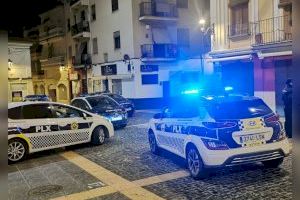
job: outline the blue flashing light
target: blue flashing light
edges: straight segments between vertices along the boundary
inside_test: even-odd
[[[211,96],[206,97],[207,100],[213,100],[213,97]]]
[[[232,91],[234,89],[232,88],[234,87],[228,86],[224,88],[226,92],[227,91]]]
[[[191,94],[198,94],[199,92],[199,90],[195,89],[191,89],[193,90],[186,90],[181,93],[184,94],[188,94],[186,95]]]

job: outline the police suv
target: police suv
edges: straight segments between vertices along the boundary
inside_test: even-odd
[[[158,154],[160,149],[164,149],[180,156],[186,159],[188,168],[192,177],[196,179],[207,177],[209,168],[231,166],[257,162],[261,162],[267,167],[278,167],[283,161],[284,157],[290,153],[290,147],[283,127],[277,116],[260,98],[235,95],[227,96],[212,96],[177,99],[160,113],[154,115],[153,119],[150,120],[148,133],[150,148],[153,154]]]
[[[105,118],[77,108],[68,105],[52,102],[20,102],[16,103],[8,103],[8,160],[11,162],[16,162],[25,158],[27,154],[40,151],[72,145],[90,142],[95,145],[100,145],[104,143],[106,139],[112,137],[114,133],[113,125]]]

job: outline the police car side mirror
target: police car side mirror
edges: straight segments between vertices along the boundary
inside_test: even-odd
[[[156,119],[161,119],[162,117],[162,113],[157,113],[155,114],[154,114],[153,118]]]
[[[86,121],[87,117],[87,114],[83,112],[82,115],[83,119],[85,119]]]

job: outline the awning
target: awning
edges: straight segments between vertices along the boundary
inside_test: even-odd
[[[259,58],[259,59],[263,59],[267,57],[272,57],[281,56],[285,56],[292,55],[292,51],[284,51],[282,52],[278,52],[266,53],[262,53],[258,52],[257,54]]]
[[[252,59],[252,55],[242,55],[240,56],[235,56],[227,57],[217,58],[213,58],[206,60],[209,62],[217,62],[228,61],[235,60],[239,60],[250,59],[248,60]]]

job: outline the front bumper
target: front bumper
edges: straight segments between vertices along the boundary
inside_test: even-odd
[[[215,167],[222,167],[246,164],[262,161],[285,157],[289,155],[291,151],[291,148],[288,139],[284,139],[284,140],[255,147],[244,147],[226,150],[209,150],[205,148],[201,155],[205,166],[208,168]]]
[[[126,126],[128,122],[128,120],[124,118],[124,119],[116,121],[111,121],[111,123],[112,123],[114,127],[119,127]]]

